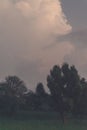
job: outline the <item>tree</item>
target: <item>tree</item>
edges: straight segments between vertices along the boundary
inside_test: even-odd
[[[6,110],[12,114],[14,114],[14,111],[15,113],[17,109],[19,104],[23,101],[22,98],[23,94],[27,91],[27,89],[24,83],[21,79],[16,76],[9,76],[7,77],[6,77],[5,81],[0,84],[0,89],[4,91],[3,92],[4,102],[8,102],[6,103],[7,105],[7,109],[9,110]]]
[[[67,93],[65,93],[68,98],[72,100],[69,101],[73,100],[72,101],[73,104],[71,105],[71,109],[74,115],[75,113],[75,116],[78,112],[78,103],[80,99],[81,93],[81,88],[80,77],[77,70],[76,70],[75,66],[70,66],[70,68],[68,64],[63,64],[62,68],[63,74],[64,79],[66,88],[65,91]]]
[[[15,95],[13,96],[19,97],[24,94],[27,90],[27,89],[24,83],[21,79],[16,76],[8,76],[7,78],[6,76],[5,82],[7,90],[7,93],[10,94]]]
[[[61,68],[58,66],[56,64],[50,72],[50,75],[48,75],[47,80],[47,85],[50,90],[52,96],[56,106],[56,108],[60,113],[61,117],[64,123],[64,103],[63,99],[64,93],[63,94],[64,90],[64,86],[62,81],[62,77]]]
[[[61,117],[64,123],[64,117],[65,119],[64,115],[67,110],[69,110],[70,112],[71,108],[73,112],[76,109],[77,103],[79,99],[80,93],[80,78],[78,74],[78,72],[75,67],[76,66],[70,66],[66,63],[64,63],[61,67],[56,65],[53,68],[50,72],[50,75],[48,75],[47,80],[47,85],[50,90],[52,96],[54,100],[56,108],[60,113]],[[72,101],[72,106],[71,103],[71,99]]]
[[[78,112],[82,119],[82,116],[87,114],[87,80],[86,82],[85,78],[81,78],[80,83],[81,89],[78,103]]]
[[[25,104],[26,110],[35,110],[33,111],[38,110],[39,104],[40,106],[39,100],[36,94],[37,93],[32,92],[34,91],[30,91],[26,94],[25,95],[25,102],[26,100]]]
[[[38,83],[36,87],[36,95],[40,96],[44,96],[46,93],[44,87],[42,83]]]
[[[46,92],[42,83],[38,83],[36,87],[36,95],[38,99],[38,109],[41,110],[45,110],[45,111],[49,109],[50,108],[49,103],[50,99],[48,94]]]

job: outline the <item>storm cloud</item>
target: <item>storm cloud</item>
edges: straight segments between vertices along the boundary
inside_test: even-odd
[[[64,41],[60,42],[56,40],[56,37],[60,37],[69,34],[72,30],[72,26],[69,24],[67,19],[62,9],[61,2],[62,1],[56,0],[6,0],[2,0],[4,1],[0,1],[0,78],[3,78],[8,75],[17,75],[24,79],[24,80],[32,89],[36,84],[40,79],[40,81],[44,81],[49,70],[54,64],[59,64],[63,62],[65,57],[70,54],[73,51],[74,47],[69,41]],[[45,47],[52,45],[50,44],[54,44],[55,45],[51,48],[47,48]]]

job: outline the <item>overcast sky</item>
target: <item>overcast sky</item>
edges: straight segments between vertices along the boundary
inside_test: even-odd
[[[56,64],[60,64],[60,66],[63,62],[67,62],[71,65],[74,64],[79,71],[79,73],[87,78],[87,24],[86,26],[87,20],[87,0],[0,0],[0,79],[4,79],[6,76],[11,75],[16,75],[23,79],[27,85],[30,89],[34,89],[38,82],[43,82],[46,86],[46,78],[49,73],[50,69]]]

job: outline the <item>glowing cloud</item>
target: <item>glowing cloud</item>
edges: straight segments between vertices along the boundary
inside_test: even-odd
[[[2,0],[4,1],[0,1],[0,35],[0,61],[2,61],[0,67],[1,67],[0,72],[2,78],[3,75],[3,77],[9,74],[17,74],[22,77],[28,81],[30,78],[28,79],[29,75],[33,76],[32,75],[36,72],[37,72],[36,77],[34,77],[34,82],[32,79],[31,84],[32,84],[38,81],[43,73],[45,73],[44,75],[46,74],[43,70],[44,67],[44,70],[48,70],[50,66],[56,62],[60,63],[64,58],[67,55],[73,50],[73,46],[68,42],[59,43],[55,45],[56,37],[68,34],[72,29],[71,25],[69,24],[65,15],[63,12],[61,4],[62,3],[58,0],[15,0],[14,2],[11,0]],[[31,64],[36,63],[36,71],[29,73],[28,69],[32,71],[33,64],[31,67],[30,63]],[[47,45],[53,44],[54,42],[54,46],[52,48],[44,49]],[[26,70],[27,69],[26,73],[21,72]],[[23,63],[27,65],[23,66]],[[28,68],[26,66],[30,66],[30,68]],[[35,67],[34,65],[34,69],[35,71]],[[37,76],[38,74],[38,78],[37,80]],[[56,57],[57,59],[54,58]]]
[[[16,3],[16,7],[26,16],[31,19],[33,19],[34,23],[34,27],[36,26],[37,29],[40,29],[40,31],[45,31],[46,34],[46,30],[50,32],[51,33],[56,33],[62,35],[67,33],[70,32],[71,28],[71,27],[68,23],[66,18],[62,10],[61,3],[60,1],[56,0],[31,0],[33,1],[29,0],[22,0]]]

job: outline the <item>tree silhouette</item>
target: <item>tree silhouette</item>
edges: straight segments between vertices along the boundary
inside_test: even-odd
[[[15,113],[17,109],[19,104],[23,101],[22,98],[23,94],[27,91],[27,89],[23,81],[16,76],[10,76],[6,77],[5,81],[0,84],[0,88],[3,92],[3,98],[4,102],[3,103],[7,104],[7,111],[12,114],[14,114],[14,111]]]
[[[36,87],[36,95],[40,96],[44,96],[46,93],[44,87],[42,83],[38,83]]]
[[[64,100],[63,102],[64,92],[63,94],[64,90],[64,86],[62,80],[62,75],[61,68],[58,66],[56,64],[50,72],[50,75],[48,75],[47,80],[47,85],[50,90],[52,96],[54,100],[56,107],[56,108],[60,113],[61,117],[64,123]]]
[[[42,111],[46,110],[45,111],[49,109],[50,105],[49,106],[50,102],[50,97],[46,92],[42,83],[38,83],[36,87],[36,95],[38,99],[38,106],[39,110],[44,110]]]
[[[72,110],[74,112],[76,111],[77,113],[77,106],[80,95],[81,90],[80,81],[80,75],[79,77],[78,72],[75,67],[76,66],[70,66],[66,63],[64,63],[61,67],[56,65],[53,68],[50,72],[50,75],[48,75],[47,80],[47,85],[55,102],[56,109],[60,112],[61,117],[64,123],[64,115],[67,110]],[[71,104],[72,101],[72,106]]]

